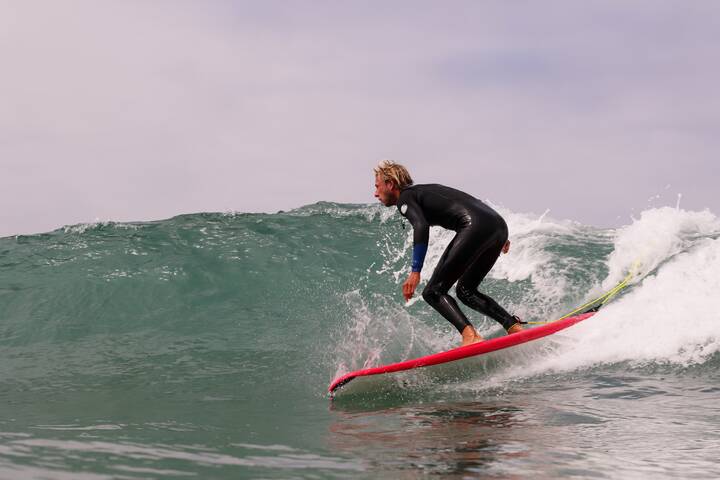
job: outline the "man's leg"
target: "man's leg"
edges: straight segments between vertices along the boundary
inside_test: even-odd
[[[456,289],[457,296],[464,304],[477,311],[496,320],[507,330],[512,333],[521,329],[518,325],[518,319],[510,314],[493,299],[477,290],[478,286],[493,266],[497,259],[507,239],[507,234],[502,231],[495,234],[490,244],[479,255],[464,273],[460,276]]]
[[[467,231],[461,231],[453,239],[444,252],[423,292],[423,299],[456,327],[463,337],[463,345],[483,340],[458,306],[454,298],[448,295],[448,291],[461,275],[474,260],[478,253],[477,245],[478,239],[475,233]]]
[[[453,264],[448,262],[451,252],[453,252],[457,237],[457,234],[447,247],[440,259],[435,269],[422,294],[425,301],[441,314],[446,319],[456,327],[460,333],[471,323],[460,309],[454,299],[447,294],[450,288],[460,275],[460,272],[453,271]]]

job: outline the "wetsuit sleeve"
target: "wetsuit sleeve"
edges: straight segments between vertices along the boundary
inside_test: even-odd
[[[420,206],[412,194],[407,194],[401,196],[398,203],[398,207],[402,215],[409,220],[413,227],[413,253],[412,272],[421,272],[428,246],[430,226],[426,219]]]

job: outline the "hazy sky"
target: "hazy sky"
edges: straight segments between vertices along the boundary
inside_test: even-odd
[[[417,183],[444,182],[516,211],[543,213],[601,226],[623,224],[649,206],[674,205],[681,192],[681,207],[719,212],[720,150],[720,1],[689,1],[358,1],[56,1],[0,0],[0,236],[52,230],[63,225],[100,220],[147,220],[200,211],[277,211],[322,200],[359,203],[374,202],[372,168],[383,157],[407,164]]]

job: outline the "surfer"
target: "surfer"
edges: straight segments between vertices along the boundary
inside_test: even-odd
[[[461,191],[438,184],[414,185],[410,175],[405,167],[392,161],[384,160],[375,169],[375,197],[385,206],[396,206],[400,212],[413,226],[413,255],[411,273],[402,288],[406,301],[412,297],[418,284],[428,246],[430,226],[437,225],[457,233],[445,250],[422,293],[423,299],[461,332],[463,346],[483,340],[448,291],[457,282],[456,293],[459,300],[471,308],[498,321],[510,335],[523,329],[519,318],[510,314],[492,298],[478,291],[478,286],[490,270],[501,253],[508,253],[510,246],[506,222],[496,211],[481,201]]]

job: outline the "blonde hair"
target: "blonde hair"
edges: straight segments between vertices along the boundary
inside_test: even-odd
[[[400,190],[408,186],[413,185],[413,181],[407,169],[402,165],[390,160],[382,160],[374,170],[376,176],[380,175],[384,181],[392,181]]]

